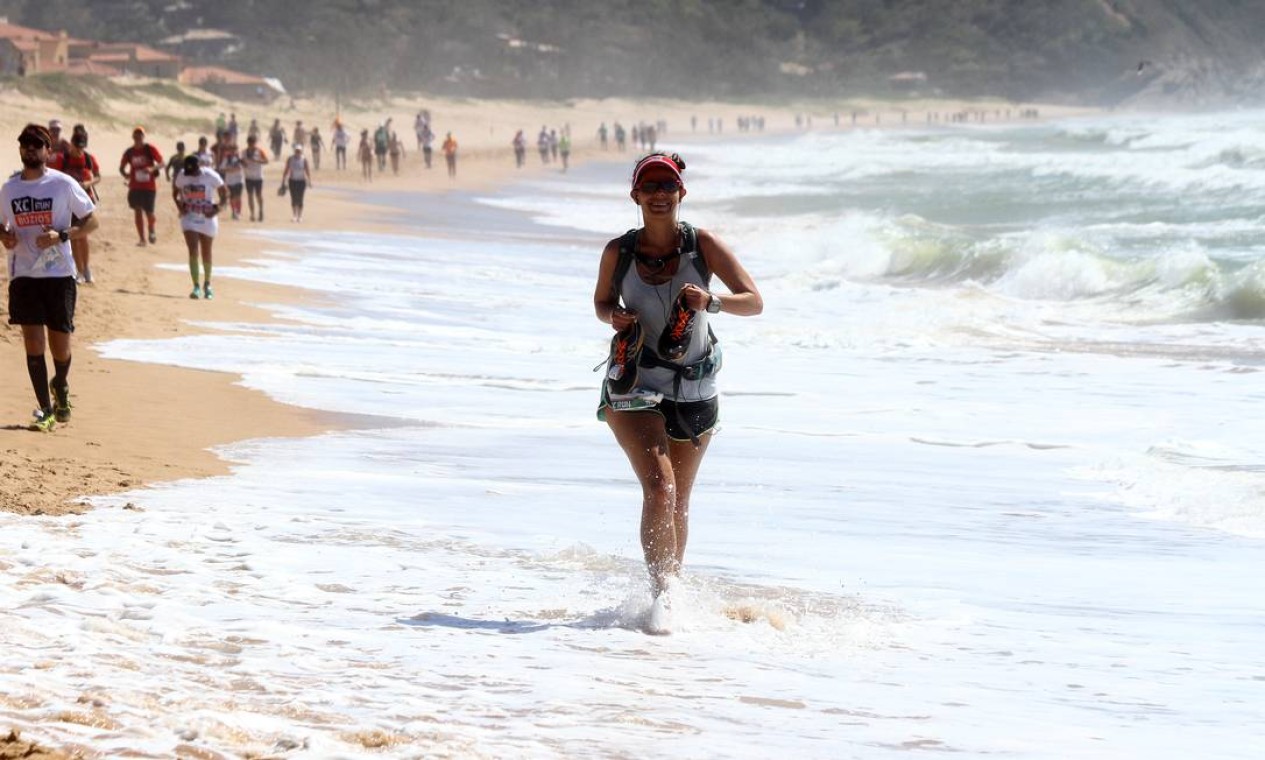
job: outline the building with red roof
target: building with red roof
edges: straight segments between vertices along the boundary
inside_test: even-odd
[[[239,72],[217,66],[198,66],[185,68],[180,77],[180,83],[206,90],[227,99],[241,101],[270,102],[278,96],[285,94],[284,88],[277,80]]]

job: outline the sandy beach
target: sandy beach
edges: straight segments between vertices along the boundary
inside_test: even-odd
[[[245,439],[303,437],[328,431],[381,425],[376,419],[316,413],[284,405],[237,384],[237,376],[101,358],[92,346],[112,339],[171,337],[198,330],[196,322],[252,322],[272,319],[268,306],[311,297],[301,292],[228,278],[217,281],[215,301],[190,300],[185,248],[166,183],[160,183],[158,197],[159,243],[138,248],[124,183],[116,170],[132,124],[145,124],[155,145],[168,157],[177,138],[193,145],[198,134],[207,134],[217,112],[236,112],[243,131],[253,116],[265,130],[275,116],[290,130],[296,118],[319,127],[328,141],[334,106],[325,100],[260,107],[218,102],[198,107],[155,96],[138,97],[137,103],[108,103],[109,123],[97,124],[55,104],[25,99],[8,92],[0,95],[6,106],[0,131],[15,137],[23,122],[61,118],[67,126],[83,120],[91,133],[90,149],[102,166],[100,228],[92,240],[93,285],[80,286],[71,376],[74,418],[49,434],[27,432],[24,421],[35,404],[23,362],[19,328],[5,324],[0,330],[0,396],[4,456],[0,460],[0,509],[28,515],[67,515],[83,511],[82,496],[128,491],[145,484],[223,474],[229,467],[211,448]],[[794,130],[796,114],[813,113],[813,129],[834,129],[833,113],[863,113],[856,127],[924,126],[927,113],[946,114],[974,110],[992,121],[1011,109],[1017,122],[1020,105],[923,102],[897,107],[878,103],[797,109],[675,102],[588,101],[560,104],[400,99],[344,110],[343,117],[353,135],[391,116],[408,150],[399,176],[376,176],[367,186],[353,162],[346,172],[333,172],[333,155],[327,150],[308,199],[303,231],[392,230],[381,208],[369,213],[355,202],[355,190],[426,192],[493,188],[508,179],[560,169],[540,166],[532,143],[539,127],[570,125],[576,142],[572,163],[616,156],[598,149],[594,135],[599,123],[665,120],[670,129],[662,146],[706,139],[706,118],[724,118],[725,137],[734,137],[737,116],[756,113],[767,118],[766,133]],[[281,162],[273,162],[266,182],[267,224],[223,219],[215,247],[215,266],[238,266],[259,255],[260,237],[246,232],[292,229],[287,201],[274,193]],[[461,145],[457,180],[447,179],[437,149],[435,167],[427,172],[413,147],[412,116],[421,108],[430,109],[440,140],[451,129]],[[0,757],[59,757],[58,753],[41,754],[15,734],[0,739]],[[507,145],[518,127],[528,136],[528,167],[516,171]],[[10,169],[19,166],[16,145],[10,144]],[[207,122],[199,133],[187,128],[193,118]],[[1073,114],[1043,107],[1042,117]],[[697,114],[701,130],[691,133],[688,123]],[[846,115],[838,128],[852,127]]]

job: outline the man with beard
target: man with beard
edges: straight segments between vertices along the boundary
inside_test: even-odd
[[[48,128],[29,123],[18,136],[22,169],[0,188],[0,242],[8,252],[9,296],[9,322],[21,327],[29,375],[39,405],[29,426],[30,430],[48,432],[59,422],[67,422],[70,417],[68,374],[71,363],[71,338],[77,293],[75,265],[69,241],[84,239],[96,229],[95,206],[79,182],[64,173],[48,170],[46,165],[54,143]],[[50,383],[44,354],[47,347],[52,350],[55,373]]]

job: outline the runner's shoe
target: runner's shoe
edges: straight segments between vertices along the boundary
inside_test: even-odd
[[[68,384],[60,389],[54,384],[51,381],[49,387],[52,395],[54,407],[54,414],[55,418],[58,423],[66,423],[70,420],[72,406],[70,402],[70,397]]]
[[[33,418],[32,422],[28,424],[28,430],[40,432],[50,432],[55,426],[56,419],[52,409],[38,409],[33,412]]]
[[[203,287],[204,297],[207,301],[213,299],[214,295],[212,288],[210,283],[205,283]]]
[[[200,288],[195,284],[188,298],[195,300],[201,298],[201,292]]]
[[[685,355],[692,341],[693,329],[696,319],[696,312],[685,304],[683,292],[674,302],[667,324],[658,342],[658,355],[668,361],[676,361]]]
[[[607,368],[607,389],[609,394],[616,395],[628,394],[635,387],[638,377],[638,360],[643,344],[643,335],[639,322],[634,322],[630,326],[619,332],[612,338]]]
[[[157,236],[155,231],[151,230],[149,233],[148,240],[150,244],[156,244],[157,240]]]

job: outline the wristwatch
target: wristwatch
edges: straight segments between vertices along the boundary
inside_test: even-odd
[[[66,230],[62,230],[57,232],[60,242],[67,242],[70,238],[70,233]]]
[[[709,292],[709,299],[706,308],[706,312],[713,314],[720,312],[722,303],[720,297]]]

